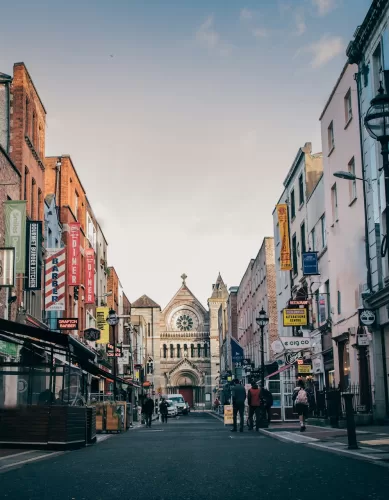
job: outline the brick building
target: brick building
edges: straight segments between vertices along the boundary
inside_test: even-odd
[[[14,64],[12,83],[10,85],[10,118],[9,153],[12,160],[21,175],[20,190],[20,200],[26,200],[26,212],[28,220],[44,221],[44,202],[45,168],[44,158],[45,146],[46,111],[35,86],[25,64],[21,62]],[[42,322],[42,294],[40,290],[24,292],[25,282],[19,278],[17,290],[17,302],[19,314],[16,321],[31,323],[35,326],[44,326]]]
[[[68,266],[65,275],[65,311],[63,317],[68,318],[79,317],[79,332],[82,332],[86,327],[85,292],[85,283],[84,250],[87,244],[86,232],[87,232],[86,224],[87,202],[85,191],[79,178],[71,157],[68,155],[64,155],[57,157],[45,157],[46,169],[45,193],[50,194],[55,194],[60,215],[60,221],[63,227],[63,239],[68,253],[70,243],[69,228],[69,224],[75,222],[80,223],[80,285],[73,286],[69,283]]]

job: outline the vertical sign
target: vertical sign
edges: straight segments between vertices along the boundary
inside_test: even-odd
[[[5,211],[5,247],[15,247],[15,273],[25,273],[25,269],[26,259],[25,255],[26,241],[26,201],[4,201]]]
[[[106,320],[108,316],[109,311],[109,307],[97,307],[96,310],[96,323],[97,329],[99,329],[101,333],[101,335],[100,339],[96,343],[104,344],[108,344],[109,342],[109,326]]]
[[[278,216],[280,239],[281,244],[280,257],[280,265],[282,271],[287,271],[292,269],[291,257],[290,246],[289,229],[288,220],[288,209],[287,204],[280,204],[276,206]]]
[[[80,242],[80,223],[76,222],[71,222],[73,223],[69,223],[69,229],[68,252],[68,284],[72,286],[77,286],[81,285],[81,265]]]
[[[56,248],[52,249],[46,249],[45,268],[45,311],[65,311],[65,272],[66,262],[65,258],[66,252],[65,248],[61,249]]]
[[[26,271],[27,277],[25,289],[28,290],[41,290],[42,258],[42,222],[38,221],[27,221],[27,232],[26,255]]]
[[[94,251],[91,247],[85,250],[85,283],[86,291],[85,300],[85,304],[94,304],[95,300],[95,295],[94,291],[95,283],[94,285],[95,275],[95,256]]]
[[[15,286],[15,247],[9,248],[0,248],[0,287],[11,287]]]

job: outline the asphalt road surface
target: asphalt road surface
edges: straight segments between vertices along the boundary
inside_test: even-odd
[[[7,472],[0,474],[0,498],[15,500],[130,500],[199,500],[206,499],[237,500],[246,499],[287,500],[389,500],[389,469],[373,464],[290,443],[284,443],[255,432],[233,433],[214,417],[208,414],[195,413],[169,422],[163,426],[159,423],[154,424],[150,430],[144,428],[130,431],[125,434],[114,436],[97,445],[37,462],[33,462]]]

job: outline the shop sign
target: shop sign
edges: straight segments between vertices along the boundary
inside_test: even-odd
[[[316,275],[320,275],[318,267],[318,252],[305,252],[303,253],[302,254],[302,261],[303,275],[305,276]]]
[[[232,425],[233,423],[233,409],[232,405],[225,405],[224,408],[224,425]]]
[[[68,251],[68,284],[72,286],[77,286],[81,285],[81,263],[80,240],[80,223],[76,222],[69,223]]]
[[[85,285],[86,289],[85,298],[85,304],[95,304],[95,254],[93,248],[89,248],[85,250]]]
[[[307,365],[301,364],[303,365],[298,365],[298,373],[304,374],[308,374],[311,373],[312,369],[311,365]]]
[[[291,350],[295,350],[308,349],[310,348],[312,344],[312,340],[308,337],[282,337],[282,341],[285,347],[285,349]]]
[[[78,318],[58,318],[57,321],[57,329],[60,330],[78,330]]]
[[[108,316],[109,312],[109,308],[107,307],[97,307],[96,310],[96,325],[99,330],[100,330],[101,334],[100,340],[97,341],[97,343],[102,344],[107,344],[109,341],[109,325],[106,320]]]
[[[278,204],[276,207],[278,219],[279,227],[279,233],[281,245],[280,252],[280,267],[281,271],[288,271],[292,269],[291,255],[290,246],[289,229],[288,212],[288,208],[287,204]]]
[[[58,248],[47,248],[45,258],[45,311],[65,311],[65,270],[66,266],[65,253],[66,252],[65,248],[60,249]]]
[[[0,354],[6,356],[17,357],[18,353],[18,345],[8,342],[0,340]]]
[[[27,221],[27,231],[26,254],[26,290],[41,290],[42,265],[42,222],[38,221]]]
[[[15,250],[14,246],[9,248],[0,248],[0,287],[11,287],[15,286]]]
[[[5,225],[5,247],[15,247],[15,269],[16,273],[25,273],[26,258],[25,254],[26,244],[26,201],[22,201],[6,201],[3,203],[4,207]]]
[[[106,350],[107,356],[108,357],[123,357],[123,350],[121,346],[116,346],[116,350],[114,349],[114,345],[108,342]]]
[[[297,309],[283,309],[283,326],[306,326],[308,323],[308,316],[306,308],[301,308]]]
[[[101,334],[100,330],[99,330],[95,328],[89,328],[84,330],[84,336],[85,340],[92,341],[96,341],[100,339]]]
[[[376,314],[374,310],[368,309],[359,309],[359,322],[360,326],[374,326],[376,321]]]
[[[369,346],[369,339],[367,334],[359,334],[357,337],[358,341],[358,345],[361,346]]]

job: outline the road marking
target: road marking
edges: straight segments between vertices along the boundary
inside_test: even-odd
[[[98,435],[96,439],[96,444],[97,444],[108,439],[112,437],[112,435]]]
[[[278,439],[282,441],[292,442],[300,444],[310,443],[311,442],[318,441],[320,440],[315,438],[295,433],[297,432],[274,432],[268,431],[264,429],[259,429],[260,432],[271,437]]]
[[[389,445],[389,439],[378,439],[376,440],[370,440],[360,441],[361,444],[365,444],[373,446],[384,445]]]
[[[13,454],[8,455],[3,457],[0,457],[0,460],[4,460],[19,456],[32,453],[33,452],[38,450],[29,450],[27,451],[21,452]]]
[[[3,466],[0,467],[0,471],[14,467],[38,460],[52,456],[57,456],[61,455],[65,453],[64,451],[59,451],[61,452],[54,452],[46,454],[38,455],[40,456],[24,460],[14,463]]]

